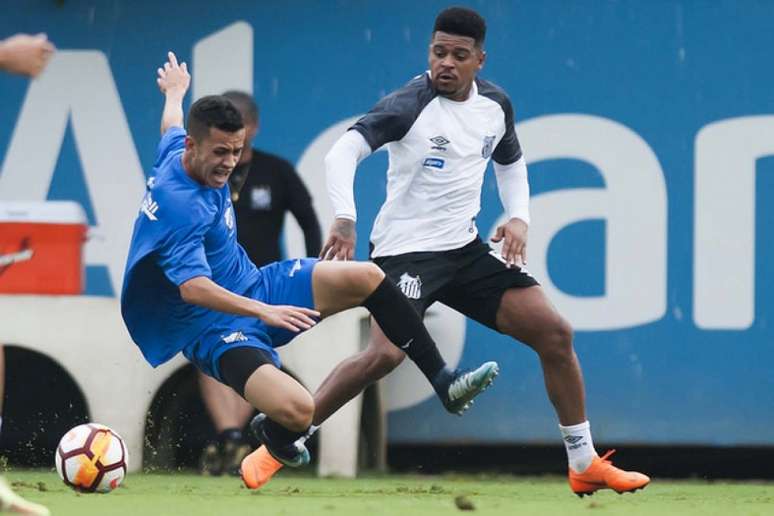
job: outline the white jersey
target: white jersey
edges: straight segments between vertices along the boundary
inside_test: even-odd
[[[480,79],[475,79],[468,99],[460,103],[436,94],[427,73],[415,78],[405,86],[384,98],[351,128],[364,136],[372,151],[386,144],[389,155],[387,198],[378,215],[371,234],[372,257],[389,256],[413,252],[450,250],[461,247],[472,241],[478,233],[475,220],[480,208],[481,190],[485,171],[490,158],[503,165],[513,164],[523,156],[514,128],[513,108],[505,92],[493,84]]]

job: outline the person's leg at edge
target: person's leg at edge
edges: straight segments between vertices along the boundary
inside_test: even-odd
[[[557,413],[561,435],[567,452],[571,486],[577,494],[589,494],[600,488],[610,487],[618,491],[631,491],[646,486],[650,479],[642,474],[625,472],[616,468],[606,460],[607,456],[600,458],[594,448],[590,427],[585,410],[585,390],[580,365],[573,347],[573,334],[571,326],[558,312],[550,302],[540,285],[524,288],[511,288],[504,292],[496,315],[496,324],[499,331],[529,345],[538,355],[542,366],[547,394]],[[602,477],[610,477],[610,482],[604,482]]]
[[[1,475],[0,478],[0,512],[8,512],[46,516],[50,514],[49,510],[43,506],[27,500],[16,494]],[[0,345],[0,428],[2,425],[2,413],[5,388],[5,349],[3,345]]]

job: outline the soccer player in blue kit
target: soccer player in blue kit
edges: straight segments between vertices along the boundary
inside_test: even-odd
[[[276,348],[288,343],[297,333],[311,328],[320,319],[352,307],[365,306],[389,338],[411,358],[430,381],[447,410],[460,414],[493,380],[499,371],[496,363],[488,362],[473,371],[450,371],[415,310],[378,267],[370,263],[319,261],[315,259],[296,259],[273,263],[258,269],[237,242],[228,179],[239,160],[245,141],[244,125],[239,111],[223,96],[207,96],[196,101],[189,110],[187,132],[183,128],[182,102],[191,81],[185,63],[179,64],[171,51],[163,68],[158,68],[158,85],[166,99],[161,122],[162,135],[153,172],[134,227],[121,296],[121,313],[131,336],[151,365],[158,366],[181,352],[203,372],[231,387],[267,417],[258,428],[259,437],[276,460],[295,467],[309,462],[309,453],[300,439],[310,428],[315,408],[313,398],[303,386],[281,370]],[[243,474],[246,484],[259,473],[262,465],[254,460]]]

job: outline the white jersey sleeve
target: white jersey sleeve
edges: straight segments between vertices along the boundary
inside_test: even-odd
[[[522,155],[515,163],[505,165],[494,162],[494,167],[500,198],[506,213],[509,218],[519,218],[528,224],[530,223],[529,208],[529,187],[527,169],[525,161]]]
[[[357,165],[366,157],[371,154],[371,149],[360,132],[349,130],[339,138],[325,157],[326,181],[328,191],[334,210],[335,218],[344,218],[354,221],[356,220],[356,208],[354,198],[354,181]]]

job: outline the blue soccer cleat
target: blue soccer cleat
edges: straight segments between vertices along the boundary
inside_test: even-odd
[[[491,361],[483,364],[475,370],[470,371],[456,370],[453,374],[451,381],[448,386],[445,395],[441,397],[444,407],[451,413],[458,415],[462,415],[473,403],[474,398],[489,387],[499,373],[499,365],[495,362]]]

